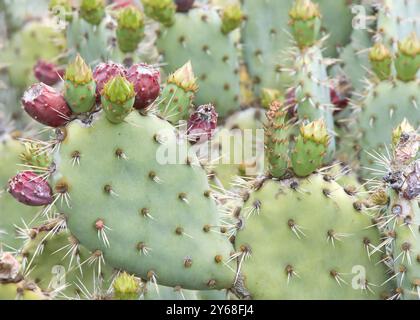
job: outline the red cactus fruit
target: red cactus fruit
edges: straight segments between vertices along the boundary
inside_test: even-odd
[[[12,254],[8,252],[0,252],[0,281],[3,280],[12,280],[16,278],[19,272],[20,268],[20,264]]]
[[[26,90],[21,101],[26,112],[35,120],[45,125],[53,127],[59,127],[65,125],[70,120],[71,112],[62,94],[58,92],[53,88],[43,83],[36,83]]]
[[[133,84],[136,95],[134,106],[137,109],[143,109],[149,106],[159,96],[160,90],[160,74],[159,70],[149,65],[141,63],[143,64],[135,64],[130,67],[127,72],[126,77],[129,81]]]
[[[52,190],[47,181],[46,181],[41,177],[34,173],[30,171],[25,171],[18,174],[14,177],[9,180],[9,184],[8,191],[14,198],[20,202],[29,206],[41,206],[49,204],[53,202]]]
[[[112,62],[109,62],[105,63],[101,63],[96,66],[93,72],[93,77],[96,83],[96,93],[98,97],[99,97],[106,83],[111,79],[118,75],[125,76],[126,71],[124,67],[120,64],[119,64]]]
[[[330,96],[331,102],[334,106],[335,110],[334,113],[337,113],[343,110],[348,106],[352,88],[350,83],[345,77],[341,77],[337,80],[339,81],[334,81],[334,82],[330,87]]]
[[[197,143],[198,142],[204,142],[209,139],[211,139],[217,126],[218,115],[215,110],[214,106],[210,104],[206,104],[198,107],[191,115],[188,121],[187,132],[190,141]]]
[[[35,76],[37,80],[51,86],[59,82],[64,74],[64,69],[59,67],[53,63],[48,62],[43,60],[38,60],[38,61],[34,66],[33,71]]]
[[[177,12],[187,12],[193,7],[195,0],[175,0],[175,3],[177,7]]]
[[[112,8],[115,9],[121,9],[130,6],[135,5],[134,0],[113,0],[112,3]]]

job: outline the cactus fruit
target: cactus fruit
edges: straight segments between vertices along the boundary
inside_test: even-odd
[[[47,182],[43,180],[40,176],[30,171],[23,171],[11,179],[9,182],[8,192],[17,200],[22,203],[29,206],[43,206],[52,203],[53,199],[52,195],[52,191],[50,187]]]
[[[144,7],[145,14],[151,18],[160,22],[165,26],[169,27],[174,24],[174,15],[176,10],[176,6],[173,2],[173,0],[141,0]]]
[[[106,83],[102,92],[101,99],[102,106],[107,118],[110,122],[119,123],[123,121],[125,117],[129,115],[132,110],[134,104],[135,98],[135,92],[132,84],[128,80],[121,76],[116,76],[110,80]]]
[[[214,134],[215,130],[217,126],[217,120],[218,116],[213,105],[209,104],[200,106],[193,112],[188,120],[187,127],[187,132],[189,140],[195,142],[203,142],[211,139]]]
[[[124,76],[126,72],[124,67],[120,64],[109,61],[110,62],[103,62],[97,65],[93,71],[93,77],[96,83],[96,93],[99,97],[106,83],[113,78],[118,75]]]
[[[210,7],[208,8],[194,8],[185,13],[176,13],[173,18],[175,22],[168,27],[163,26],[159,33],[157,45],[167,64],[164,70],[171,71],[180,67],[190,59],[200,88],[196,96],[196,103],[200,105],[210,103],[214,104],[220,117],[224,118],[239,106],[240,83],[239,76],[239,61],[236,47],[232,32],[225,35],[222,31],[223,22],[217,11]]]
[[[105,15],[105,1],[103,0],[82,0],[81,2],[80,9],[80,13],[81,17],[89,23],[93,25],[99,25],[104,17]]]
[[[50,86],[52,86],[59,82],[61,77],[64,75],[64,70],[60,68],[53,63],[48,62],[43,60],[39,60],[33,68],[35,78],[41,82],[42,82]]]
[[[22,98],[22,104],[26,112],[35,120],[45,125],[53,127],[57,127],[65,125],[69,120],[71,115],[71,111],[62,94],[56,91],[54,88],[42,83],[36,83],[26,90]]]
[[[80,55],[77,55],[75,60],[67,66],[64,77],[65,82],[64,87],[64,97],[73,113],[84,113],[90,111],[94,106],[96,98],[95,91],[96,93],[96,85],[92,75],[92,72],[88,65],[83,60]]]
[[[189,114],[189,110],[191,106],[196,93],[198,89],[197,81],[193,72],[191,62],[189,61],[184,65],[168,77],[167,82],[162,92],[161,97],[162,101],[159,106],[161,114],[169,121],[176,123],[180,120],[186,120]]]
[[[160,93],[160,74],[159,70],[153,67],[143,63],[141,64],[135,64],[130,67],[127,71],[126,76],[127,80],[133,83],[134,88],[136,93],[134,108],[138,109],[142,109],[146,108],[150,105],[156,100]]]
[[[138,45],[144,36],[144,20],[142,12],[133,6],[129,6],[120,10],[118,14],[118,26],[116,32],[117,39],[119,47],[121,51],[126,53],[135,51]]]

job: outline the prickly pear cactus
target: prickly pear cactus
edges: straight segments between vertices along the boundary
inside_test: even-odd
[[[391,299],[419,300],[420,273],[418,262],[420,246],[417,223],[420,214],[418,205],[420,169],[420,165],[418,157],[419,145],[419,133],[405,120],[393,131],[390,155],[383,155],[389,159],[381,161],[383,176],[377,182],[371,192],[374,205],[378,208],[379,214],[376,224],[383,234],[381,246],[377,247],[386,253],[385,260],[393,271],[388,277],[387,282],[393,284],[395,289]]]
[[[318,160],[314,161],[297,156],[301,161],[297,162],[292,159],[298,155],[305,155],[316,143],[320,144],[328,138],[324,125],[320,122],[315,122],[301,126],[301,132],[294,146],[290,151],[292,172],[273,170],[269,171],[274,177],[259,177],[242,191],[241,195],[245,201],[239,216],[240,222],[235,243],[238,260],[238,272],[234,286],[240,294],[256,299],[379,299],[387,288],[377,287],[385,282],[385,266],[379,263],[382,258],[378,252],[374,253],[375,246],[379,243],[379,233],[372,226],[371,216],[354,192],[350,193],[334,181],[332,175],[326,174],[329,169],[307,170],[303,172],[302,168],[306,168],[314,163],[321,164],[326,152],[317,153]],[[278,158],[285,157],[284,148],[267,148],[268,153],[278,153]],[[271,135],[285,129],[276,122],[270,122],[272,129]],[[278,113],[278,105],[272,104],[271,114]],[[298,143],[302,139],[306,140],[305,144]],[[285,142],[278,141],[284,146]],[[274,244],[267,247],[267,243]],[[308,131],[312,132],[308,137]]]
[[[226,34],[222,32],[223,21],[215,9],[207,8],[197,8],[190,10],[186,13],[175,13],[174,22],[169,26],[160,28],[157,45],[163,55],[167,72],[180,67],[190,60],[200,89],[196,96],[196,104],[213,103],[221,117],[225,117],[239,107],[240,82],[239,77],[239,60],[236,46],[230,33]]]
[[[374,46],[370,52],[371,65],[375,75],[364,94],[364,98],[359,102],[355,109],[359,134],[354,144],[361,150],[360,159],[363,176],[372,177],[377,172],[373,157],[369,155],[376,152],[383,153],[390,142],[389,132],[405,118],[409,118],[415,127],[420,125],[420,121],[417,110],[420,103],[419,87],[420,83],[416,75],[420,67],[420,43],[418,38],[415,34],[411,35],[399,43],[399,50],[395,58],[392,58],[390,51],[387,47],[379,43]],[[395,74],[392,70],[393,65],[396,70]]]

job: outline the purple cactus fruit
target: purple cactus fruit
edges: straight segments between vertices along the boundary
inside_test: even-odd
[[[96,83],[96,91],[97,97],[99,97],[106,83],[111,79],[118,75],[125,76],[126,71],[124,67],[120,64],[119,64],[112,62],[109,62],[105,63],[101,63],[96,66],[93,72],[93,77]]]
[[[59,82],[64,74],[64,69],[57,66],[53,63],[48,62],[43,60],[38,60],[33,69],[34,75],[39,81],[51,86]]]
[[[177,7],[177,12],[187,12],[193,7],[195,0],[175,0],[175,3]]]
[[[12,280],[16,278],[19,272],[20,268],[20,264],[12,254],[7,252],[0,252],[0,281],[3,280]]]
[[[297,112],[297,102],[298,102],[296,98],[295,90],[294,88],[292,89],[287,91],[286,96],[285,103],[285,107],[288,113],[288,115],[290,118],[294,118],[296,116]]]
[[[71,111],[66,102],[62,94],[58,92],[53,88],[43,83],[38,83],[33,85],[25,91],[21,101],[26,112],[35,120],[47,126],[56,127],[64,126],[70,119]]]
[[[190,141],[197,143],[198,142],[204,142],[209,139],[211,139],[214,133],[217,126],[217,122],[218,116],[213,105],[211,104],[206,104],[198,107],[191,115],[188,121],[187,133]]]
[[[136,95],[134,106],[137,109],[143,109],[149,106],[153,102],[154,102],[159,95],[160,91],[160,74],[159,70],[149,65],[141,63],[143,64],[135,64],[130,67],[127,72],[126,76],[129,81],[133,84]]]
[[[343,77],[338,80],[335,85],[333,83],[330,87],[330,96],[331,102],[334,106],[335,110],[334,109],[334,113],[338,113],[343,110],[348,106],[352,88],[350,82],[345,78]]]
[[[46,181],[41,177],[34,173],[30,171],[25,171],[18,174],[14,177],[9,180],[9,184],[8,191],[14,198],[20,202],[29,206],[40,206],[47,205],[53,202],[52,190],[47,181]]]

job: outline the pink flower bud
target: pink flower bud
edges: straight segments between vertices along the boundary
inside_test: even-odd
[[[52,191],[47,181],[46,181],[36,174],[30,171],[25,171],[18,174],[14,177],[9,180],[9,186],[8,191],[14,198],[20,202],[29,206],[41,206],[49,204],[53,201]]]
[[[154,102],[159,95],[160,91],[160,74],[159,70],[149,65],[145,64],[134,64],[128,69],[126,77],[133,85],[136,93],[136,97],[134,107],[137,109],[143,109],[149,106],[153,102]]]

